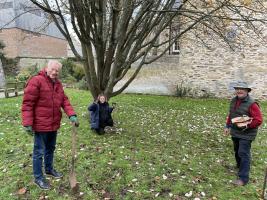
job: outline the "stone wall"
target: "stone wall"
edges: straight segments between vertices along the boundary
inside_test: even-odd
[[[49,59],[53,59],[61,61],[59,60],[62,58],[54,58],[50,57],[52,58],[20,58],[19,61],[18,66],[21,68],[27,68],[32,66],[36,66],[40,69],[46,66],[49,60]]]
[[[171,95],[175,94],[176,86],[182,84],[184,86],[192,88],[196,91],[202,91],[216,97],[230,97],[233,93],[233,83],[239,80],[247,81],[252,88],[252,95],[256,98],[265,98],[267,94],[266,90],[267,86],[267,48],[265,44],[253,43],[253,42],[241,49],[233,51],[226,47],[214,44],[212,48],[208,49],[201,45],[187,38],[185,42],[181,44],[181,51],[180,55],[167,55],[152,64],[144,66],[136,79],[124,92],[166,94]],[[119,88],[124,83],[127,78],[121,81],[115,89]]]

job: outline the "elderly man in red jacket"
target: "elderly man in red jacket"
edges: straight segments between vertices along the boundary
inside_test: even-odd
[[[251,89],[246,82],[239,81],[234,88],[235,90],[236,96],[231,100],[229,112],[226,123],[226,126],[224,130],[224,134],[227,135],[231,134],[234,147],[235,156],[236,162],[236,166],[238,169],[238,179],[232,183],[237,186],[242,186],[246,185],[249,181],[249,176],[251,156],[250,154],[252,141],[255,139],[258,131],[258,128],[261,124],[263,120],[261,111],[259,106],[254,99],[250,97],[249,93]]]
[[[53,160],[56,143],[57,131],[59,128],[62,115],[61,110],[62,107],[64,111],[69,117],[71,122],[78,126],[77,117],[66,95],[65,94],[61,83],[58,79],[59,72],[63,66],[58,61],[50,60],[48,63],[47,67],[40,71],[39,74],[31,78],[28,82],[24,91],[24,95],[22,105],[22,124],[27,132],[34,135],[33,162],[33,172],[36,184],[42,189],[46,190],[50,189],[50,186],[43,175],[42,166],[44,159],[44,166],[46,175],[52,176],[55,178],[61,178],[63,175],[55,170],[53,164]]]

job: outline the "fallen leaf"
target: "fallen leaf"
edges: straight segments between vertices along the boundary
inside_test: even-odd
[[[23,187],[24,188],[19,189],[17,192],[18,195],[24,195],[27,191],[27,189]]]
[[[184,195],[187,197],[191,197],[193,193],[192,191],[189,192]]]

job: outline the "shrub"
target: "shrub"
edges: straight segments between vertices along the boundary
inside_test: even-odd
[[[62,67],[61,76],[62,79],[67,78],[72,73],[72,69],[74,64],[70,59],[65,59],[61,60]]]
[[[215,95],[209,91],[204,89],[202,89],[201,92],[202,93],[198,96],[201,98],[215,98]]]
[[[85,78],[84,76],[84,78],[79,81],[79,82],[75,84],[75,87],[82,90],[89,90],[87,82]]]
[[[68,58],[69,59],[65,59],[61,60],[62,66],[62,73],[61,75],[62,79],[68,78],[70,76],[74,77],[77,80],[75,81],[80,81],[85,75],[83,67],[79,64],[76,64],[72,59]]]
[[[77,82],[75,78],[74,77],[69,75],[70,76],[68,76],[63,79],[62,78],[62,82],[67,84],[69,86],[73,87],[73,84]]]
[[[3,50],[5,46],[5,45],[0,39],[0,59],[4,58],[4,55]]]
[[[2,61],[3,67],[4,72],[5,76],[15,76],[18,71],[17,62],[18,64],[18,58],[9,58],[5,57],[5,55],[3,51],[4,47],[5,49],[5,45],[0,39],[0,60]]]
[[[85,77],[84,69],[82,65],[76,64],[75,64],[73,68],[73,75],[72,73],[73,77],[75,77],[77,81],[81,81],[83,78],[84,77]]]
[[[176,97],[184,97],[201,98],[213,98],[216,96],[213,93],[205,89],[202,89],[198,87],[193,87],[188,85],[190,84],[184,84],[183,80],[181,83],[177,84],[175,94]]]
[[[183,80],[181,83],[177,84],[175,94],[175,96],[180,97],[187,97],[192,95],[193,89],[190,87],[186,85],[184,85]]]
[[[17,80],[22,81],[26,81],[33,76],[37,74],[38,74],[39,69],[38,69],[37,65],[33,65],[33,66],[22,68],[19,73],[16,77]]]

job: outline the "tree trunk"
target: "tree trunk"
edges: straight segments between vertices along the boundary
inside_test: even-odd
[[[5,79],[4,72],[1,60],[0,58],[0,87],[4,87],[5,85]]]

